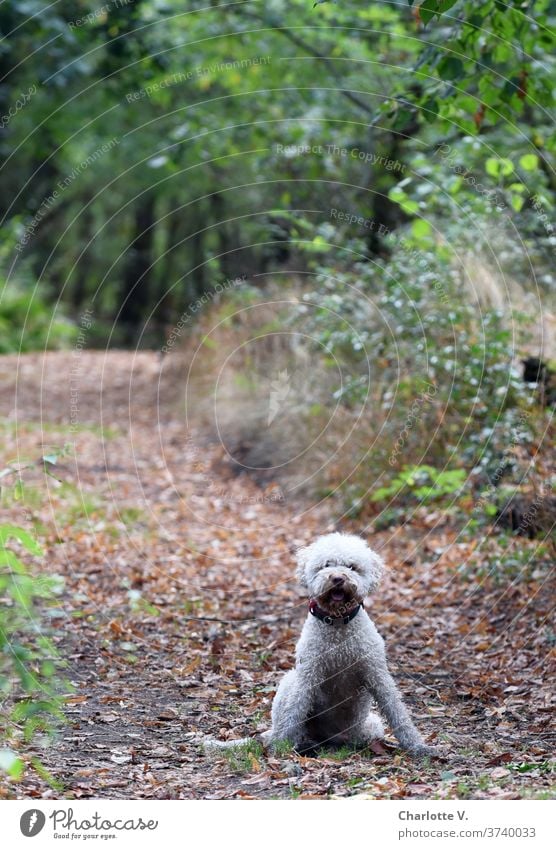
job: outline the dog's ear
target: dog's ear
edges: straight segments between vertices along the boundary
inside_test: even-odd
[[[368,593],[375,590],[380,582],[385,568],[385,564],[383,558],[371,549],[369,553],[370,557],[370,580]]]
[[[310,546],[300,548],[296,552],[296,560],[297,562],[296,577],[302,587],[307,588],[307,584],[305,570],[310,554]]]

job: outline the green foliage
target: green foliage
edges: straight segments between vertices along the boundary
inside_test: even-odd
[[[15,780],[21,776],[25,763],[12,747],[28,743],[38,734],[52,734],[56,722],[63,720],[62,701],[59,693],[61,664],[57,651],[44,630],[44,618],[61,590],[61,581],[54,577],[34,576],[17,553],[19,548],[31,555],[39,556],[43,553],[35,539],[23,528],[10,524],[0,524],[0,598],[2,603],[0,617],[0,692],[4,703],[0,711],[3,731],[0,739],[4,747],[0,752],[0,767]]]
[[[461,491],[466,475],[465,470],[458,469],[450,470],[440,470],[428,465],[406,467],[385,487],[381,487],[373,491],[372,501],[380,501],[409,494],[420,502],[427,503]]]
[[[519,134],[518,122],[528,108],[538,109],[540,113],[554,105],[553,80],[556,37],[553,21],[553,4],[548,0],[537,0],[533,3],[500,3],[496,0],[478,3],[470,0],[434,0],[425,0],[418,7],[418,17],[426,29],[426,42],[420,50],[414,67],[420,85],[406,96],[405,109],[409,103],[415,111],[425,107],[433,111],[443,130],[450,132],[454,125],[465,131],[476,134],[484,127],[505,120],[509,132]],[[519,54],[514,48],[519,43]]]
[[[490,477],[512,474],[513,447],[532,442],[531,411],[535,401],[517,366],[516,331],[527,322],[526,316],[491,308],[483,311],[469,282],[468,270],[448,248],[422,245],[411,226],[404,235],[388,237],[392,252],[386,261],[349,263],[332,248],[318,277],[319,286],[302,296],[310,307],[300,306],[298,326],[316,341],[315,354],[326,349],[328,359],[341,367],[342,381],[334,396],[353,416],[365,411],[358,420],[363,444],[373,448],[357,462],[353,455],[348,462],[359,469],[343,486],[349,516],[358,516],[370,498],[378,503],[394,496],[396,510],[405,499],[407,503],[440,501],[459,491],[468,478],[467,492],[489,485]],[[350,243],[351,253],[360,258],[365,248],[354,238]],[[388,512],[379,520],[388,524],[397,517]]]
[[[461,572],[462,576],[468,580],[488,581],[495,585],[505,586],[513,582],[523,582],[531,580],[532,576],[546,578],[552,566],[553,559],[550,553],[549,546],[545,544],[526,544],[522,538],[516,543],[516,539],[501,533],[498,539],[498,548],[481,550],[478,557],[471,560]]]
[[[556,773],[556,761],[546,760],[547,761],[534,762],[509,763],[508,768],[515,772],[523,774],[526,773],[537,772],[541,774],[549,774]]]
[[[68,348],[75,339],[77,334],[75,326],[50,306],[39,292],[33,292],[10,285],[0,295],[0,354],[15,353],[38,350]]]
[[[113,320],[140,333],[142,321],[149,321],[141,343],[160,342],[165,326],[172,325],[199,294],[231,275],[266,272],[287,261],[303,270],[322,261],[330,241],[329,210],[338,207],[396,230],[414,218],[413,236],[432,247],[439,244],[438,229],[449,241],[449,222],[465,218],[475,240],[474,215],[493,216],[531,240],[528,250],[539,250],[539,277],[551,276],[550,234],[541,220],[553,203],[551,108],[554,70],[554,12],[549,0],[537,0],[533,4],[439,0],[417,3],[311,4],[311,0],[223,5],[137,0],[111,5],[84,21],[89,8],[64,1],[49,5],[33,0],[22,4],[8,0],[0,7],[1,32],[14,32],[2,55],[1,115],[7,116],[3,139],[2,210],[8,249],[1,258],[10,279],[22,269],[46,289],[45,304],[61,301],[72,316],[94,298],[95,320],[88,341],[112,332]],[[384,256],[384,237],[369,232],[366,249],[370,256]],[[26,327],[24,345],[43,347],[45,328]],[[12,117],[10,111],[21,94],[34,85],[37,93]],[[55,326],[48,344],[55,347],[66,343],[66,328]],[[9,330],[9,350],[19,349],[19,330]],[[115,328],[117,342],[127,341],[122,329]]]

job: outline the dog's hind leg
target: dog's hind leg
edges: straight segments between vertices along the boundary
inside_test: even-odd
[[[281,742],[288,742],[298,751],[309,749],[315,746],[315,742],[309,739],[306,724],[312,705],[312,689],[307,682],[302,680],[297,669],[289,671],[281,681],[272,706],[272,728],[267,734],[265,742],[271,745]]]

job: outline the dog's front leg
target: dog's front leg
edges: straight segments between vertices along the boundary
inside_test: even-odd
[[[415,726],[403,701],[400,693],[394,681],[385,664],[381,664],[373,669],[372,676],[367,679],[366,684],[376,701],[379,708],[384,714],[401,746],[413,755],[417,756],[434,755],[436,750],[426,744]]]
[[[295,750],[302,751],[314,747],[315,743],[309,738],[306,723],[311,710],[313,698],[311,686],[296,669],[287,674],[282,681],[274,701],[272,711],[272,727],[266,741],[272,745],[279,742],[289,742]]]

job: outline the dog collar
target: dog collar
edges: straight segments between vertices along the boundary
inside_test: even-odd
[[[331,616],[321,609],[315,599],[309,599],[309,613],[326,624],[331,625],[343,624],[346,625],[358,614],[363,605],[360,603],[349,613],[343,616]]]

